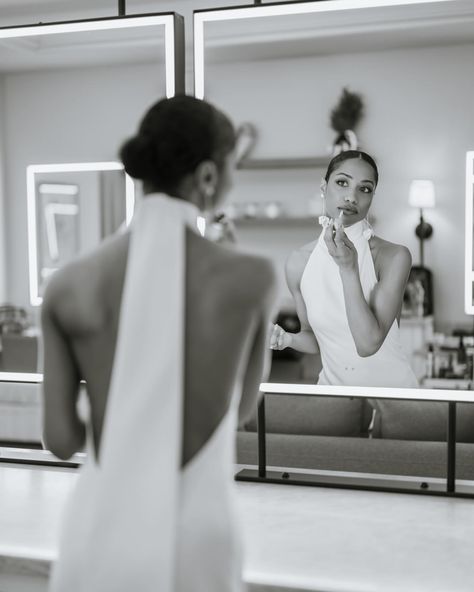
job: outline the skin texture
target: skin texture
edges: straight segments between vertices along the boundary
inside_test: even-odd
[[[237,253],[227,247],[215,244],[188,230],[186,237],[186,328],[182,466],[186,465],[198,452],[210,437],[229,408],[231,394],[236,384],[243,388],[238,417],[243,424],[256,410],[259,385],[269,368],[267,328],[274,311],[276,295],[276,277],[272,266],[267,260]],[[56,273],[49,284],[42,308],[42,319],[45,355],[44,362],[44,438],[46,447],[61,458],[68,458],[84,446],[85,429],[76,411],[79,381],[85,379],[91,408],[91,424],[96,454],[99,459],[101,432],[107,405],[107,396],[112,372],[129,244],[129,232],[108,239],[92,254],[76,261]],[[213,167],[205,165],[182,183],[179,192],[190,200],[205,200],[203,188],[214,182],[215,203],[219,203],[230,186],[230,179],[213,174]]]
[[[370,356],[378,351],[395,319],[399,321],[405,287],[411,267],[411,255],[406,247],[389,242],[374,236],[369,243],[378,282],[374,289],[369,304],[364,299],[357,263],[357,251],[339,223],[349,226],[365,218],[371,205],[375,187],[374,171],[368,163],[359,159],[351,159],[340,163],[327,182],[323,181],[321,188],[326,204],[327,215],[335,220],[327,230],[324,238],[329,252],[338,266],[342,282],[348,321],[358,354],[362,357]],[[271,338],[271,347],[278,349],[289,347],[310,353],[318,352],[317,343],[307,320],[306,308],[301,293],[300,284],[304,269],[316,243],[313,241],[292,253],[287,261],[286,274],[288,285],[295,301],[297,313],[301,323],[301,334],[288,334],[275,325]]]

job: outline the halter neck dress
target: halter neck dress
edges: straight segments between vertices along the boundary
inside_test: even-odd
[[[229,408],[210,438],[192,459],[182,469],[181,457],[183,396],[185,295],[185,228],[196,230],[198,210],[190,204],[163,194],[154,194],[146,197],[138,207],[133,220],[116,351],[104,423],[99,463],[91,449],[64,513],[59,548],[59,558],[54,567],[49,590],[55,592],[243,592],[241,550],[233,476],[234,449],[240,387],[235,384]]]
[[[308,320],[318,342],[322,361],[322,369],[319,375],[318,384],[323,385],[370,386],[383,387],[418,387],[418,383],[400,340],[398,323],[395,319],[380,349],[374,354],[368,357],[362,357],[358,355],[348,322],[341,279],[338,266],[329,253],[323,237],[328,228],[324,228],[308,260],[301,279],[301,293],[306,306]],[[358,253],[358,262],[360,278],[365,299],[369,304],[375,286],[378,282],[370,249],[369,240],[373,233],[367,222],[363,220],[344,229],[347,236],[353,243]]]

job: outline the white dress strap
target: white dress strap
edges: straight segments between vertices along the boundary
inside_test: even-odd
[[[371,356],[361,357],[357,352],[348,321],[343,287],[338,266],[330,255],[324,240],[325,232],[331,231],[328,219],[321,219],[322,231],[303,273],[301,281],[301,291],[306,307],[309,322],[318,342],[321,354],[322,369],[317,384],[356,386],[417,387],[418,383],[400,340],[398,324],[394,321],[380,349]],[[369,243],[374,232],[366,220],[361,220],[353,225],[345,228],[345,232],[357,250],[360,282],[366,302],[370,304],[373,292],[378,282]]]
[[[65,592],[129,592],[137,589],[141,592],[172,592],[175,588],[175,577],[182,432],[185,295],[185,226],[196,228],[197,209],[189,203],[160,194],[153,194],[142,199],[132,222],[130,244],[115,357],[102,436],[99,463],[90,458],[81,472],[77,489],[70,503],[63,530],[59,561],[52,580],[51,590]]]

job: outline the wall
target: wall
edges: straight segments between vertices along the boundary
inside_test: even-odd
[[[7,297],[17,305],[28,306],[27,232],[26,221],[26,168],[28,164],[117,160],[118,150],[123,140],[135,132],[138,122],[147,107],[165,94],[164,70],[160,65],[147,64],[122,67],[116,66],[108,67],[9,74],[4,76],[5,92],[4,112],[6,124],[5,129],[6,210],[7,274]]]
[[[7,289],[6,284],[7,280],[6,275],[6,215],[5,197],[4,174],[4,148],[5,144],[4,131],[4,102],[5,100],[3,79],[0,77],[0,304],[5,303],[7,296]]]
[[[469,74],[474,62],[474,45],[454,46],[308,57],[293,59],[208,64],[206,72],[206,98],[218,103],[236,122],[249,121],[256,123],[260,135],[254,157],[324,156],[335,136],[329,125],[329,113],[338,100],[342,87],[347,86],[365,97],[366,115],[357,133],[363,148],[375,155],[380,167],[381,179],[372,207],[377,234],[388,240],[408,246],[418,264],[418,242],[414,232],[419,213],[407,205],[409,184],[412,179],[425,178],[434,180],[437,194],[436,210],[425,211],[425,218],[434,226],[434,234],[425,247],[425,265],[432,269],[434,275],[435,319],[437,329],[444,330],[461,325],[472,327],[472,319],[463,313],[464,259],[464,179],[465,151],[474,149],[474,119],[472,115],[474,80]],[[238,201],[279,198],[290,206],[293,201],[300,206],[317,192],[323,170],[311,171],[294,171],[282,182],[286,173],[279,171],[253,172],[259,183],[247,179],[234,189],[233,200]],[[304,244],[308,239],[308,232],[296,226],[285,231],[285,244]],[[260,229],[255,227],[244,232],[253,232],[252,245],[258,250]],[[275,261],[281,268],[286,254],[276,247]],[[279,226],[275,226],[272,244],[276,246],[282,233]],[[290,296],[282,282],[281,293],[283,301]]]

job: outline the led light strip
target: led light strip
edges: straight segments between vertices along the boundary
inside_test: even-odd
[[[32,306],[40,306],[43,299],[39,296],[38,275],[37,244],[37,224],[35,175],[39,173],[87,172],[97,172],[102,171],[123,170],[123,165],[118,162],[111,161],[109,162],[92,162],[30,165],[27,168],[27,207],[28,229],[28,249],[29,271],[30,299]],[[125,173],[126,213],[126,225],[130,223],[133,214],[135,202],[135,189],[133,179]]]
[[[474,315],[473,290],[474,275],[473,264],[473,244],[474,222],[474,216],[473,212],[474,208],[474,151],[469,151],[466,155],[466,174],[465,197],[465,313],[469,315]]]
[[[449,4],[452,0],[327,0],[323,2],[304,2],[231,8],[194,12],[194,93],[197,98],[205,98],[204,78],[205,74],[204,55],[204,23],[277,16],[344,11],[353,9],[378,8],[427,4]],[[449,401],[474,403],[474,392],[443,389],[418,389],[314,385],[262,383],[259,389],[265,393],[312,395],[327,395],[337,397],[359,396],[370,398],[410,400]],[[470,216],[466,216],[466,248],[469,252],[469,258],[466,250],[466,311],[467,312],[467,285],[469,277],[469,305],[472,311],[468,314],[474,314],[474,307],[472,303],[472,281],[474,281],[474,272],[472,267],[473,197],[474,175],[471,175],[469,185],[470,199],[466,201],[466,210],[470,207]],[[471,174],[474,159],[474,151],[470,157]],[[468,236],[470,241],[468,248]]]
[[[457,402],[474,403],[474,391],[463,391],[451,389],[430,389],[375,387],[353,386],[337,386],[302,384],[272,383],[261,383],[260,387],[260,391],[264,393],[306,395],[322,395],[334,397],[358,397],[384,399],[411,400],[449,402]]]
[[[39,373],[10,372],[0,372],[0,382],[11,382],[43,383],[43,375]]]
[[[194,93],[197,98],[204,99],[204,23],[209,22],[214,22],[277,16],[300,15],[315,13],[322,13],[335,12],[355,9],[376,8],[421,4],[445,3],[452,2],[451,0],[333,0],[327,0],[323,2],[298,2],[287,4],[261,5],[223,9],[194,12]]]

